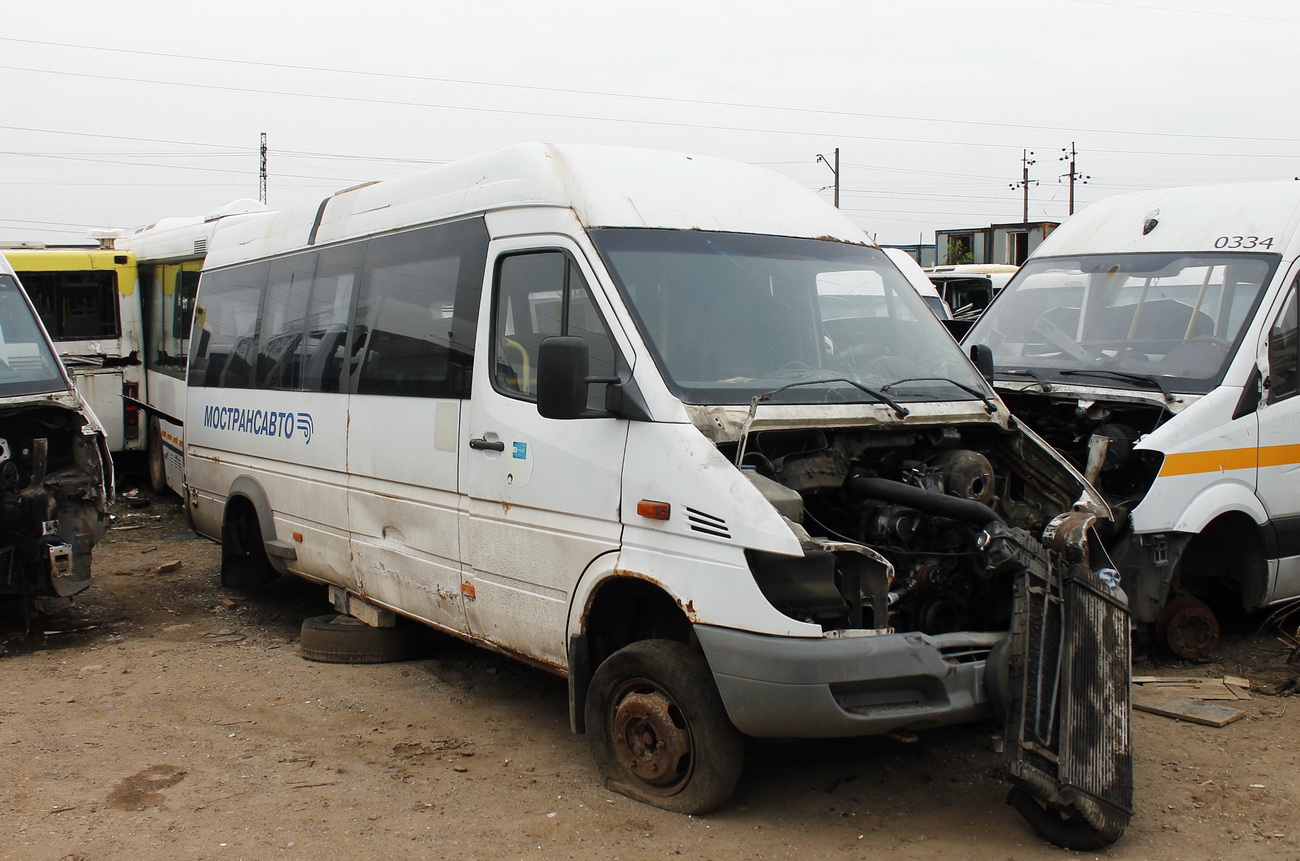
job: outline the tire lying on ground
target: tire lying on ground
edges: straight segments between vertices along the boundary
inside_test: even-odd
[[[329,614],[305,619],[302,624],[299,650],[302,657],[308,660],[329,663],[354,664],[380,663],[407,660],[417,657],[420,651],[419,633],[413,626],[399,622],[397,626],[384,628],[373,627],[353,617],[339,614]]]

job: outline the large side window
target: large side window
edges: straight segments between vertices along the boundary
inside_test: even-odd
[[[118,288],[116,272],[111,270],[54,271],[22,271],[17,274],[54,341],[62,341],[120,337],[120,326],[118,316]]]
[[[139,273],[145,322],[145,343],[150,369],[180,378],[184,371],[194,310],[194,302],[201,265],[200,261],[141,265]]]
[[[304,343],[308,308],[317,259],[316,254],[301,254],[271,261],[259,335],[254,388],[299,390],[302,386]]]
[[[1295,396],[1300,389],[1300,362],[1298,354],[1300,343],[1298,334],[1297,287],[1293,285],[1281,311],[1271,327],[1268,343],[1268,358],[1269,362],[1267,403],[1273,403]]]
[[[196,386],[247,388],[252,385],[252,372],[257,353],[258,318],[261,299],[268,282],[269,263],[259,263],[210,273],[204,279],[200,305],[195,308],[195,324],[200,333],[192,341],[192,354],[189,366],[189,385]]]
[[[489,235],[480,218],[380,237],[369,243],[350,353],[359,360],[354,391],[359,394],[460,398],[469,397],[475,327]]]
[[[615,375],[616,352],[613,340],[592,299],[588,286],[575,261],[563,251],[540,251],[505,256],[498,262],[494,299],[494,379],[498,389],[509,395],[531,400],[536,399],[536,378],[538,347],[544,338],[554,335],[578,336],[587,340],[590,357],[590,375],[607,377]],[[601,411],[604,405],[604,386],[591,386],[588,395],[588,408]]]

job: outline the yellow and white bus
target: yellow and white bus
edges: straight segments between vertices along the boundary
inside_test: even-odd
[[[111,452],[140,451],[148,444],[141,431],[139,408],[144,378],[141,308],[136,263],[131,253],[111,247],[111,238],[103,239],[100,246],[48,246],[36,243],[11,244],[0,248],[22,282],[75,385],[103,424]]]

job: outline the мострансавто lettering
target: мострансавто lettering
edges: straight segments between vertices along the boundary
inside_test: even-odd
[[[313,426],[310,414],[257,409],[219,406],[207,406],[204,410],[203,426],[212,429],[233,431],[262,436],[293,438],[296,430],[306,442],[310,442]]]

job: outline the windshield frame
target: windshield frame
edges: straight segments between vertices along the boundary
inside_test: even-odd
[[[0,271],[0,399],[32,395],[68,392],[71,385],[33,306],[17,278],[7,272]],[[24,345],[23,364],[37,373],[23,373],[13,369],[10,348],[14,344]]]
[[[1281,263],[1281,254],[1204,251],[1074,254],[1029,259],[962,340],[965,346],[980,344],[990,346],[999,383],[1024,377],[1076,387],[1150,390],[1156,393],[1206,394],[1219,386],[1240,350]],[[1103,313],[1125,318],[1099,330],[1112,337],[1128,326],[1122,337],[1074,339],[1087,328],[1097,324]],[[1137,328],[1159,324],[1170,337],[1137,336]],[[1258,265],[1259,279],[1234,277],[1224,285],[1230,265],[1238,274]],[[1033,286],[1034,279],[1060,278],[1060,287]],[[1205,270],[1199,282],[1185,274]],[[1048,291],[1076,291],[1053,298]],[[1108,286],[1106,280],[1119,277],[1127,279]],[[1134,302],[1117,301],[1138,292]],[[1191,305],[1178,300],[1190,295]]]
[[[588,229],[592,243],[671,393],[685,403],[697,405],[746,405],[761,395],[769,404],[887,404],[872,393],[892,384],[887,399],[907,403],[980,400],[969,389],[993,395],[992,390],[907,278],[879,247],[827,239],[674,229],[617,227]],[[854,330],[868,328],[896,339],[899,349],[860,359],[861,364],[845,368],[850,353],[869,345],[875,353],[886,349],[883,338],[872,340]],[[687,373],[686,368],[708,364],[701,353],[720,352],[744,372]],[[725,352],[728,344],[737,350],[735,357]]]

